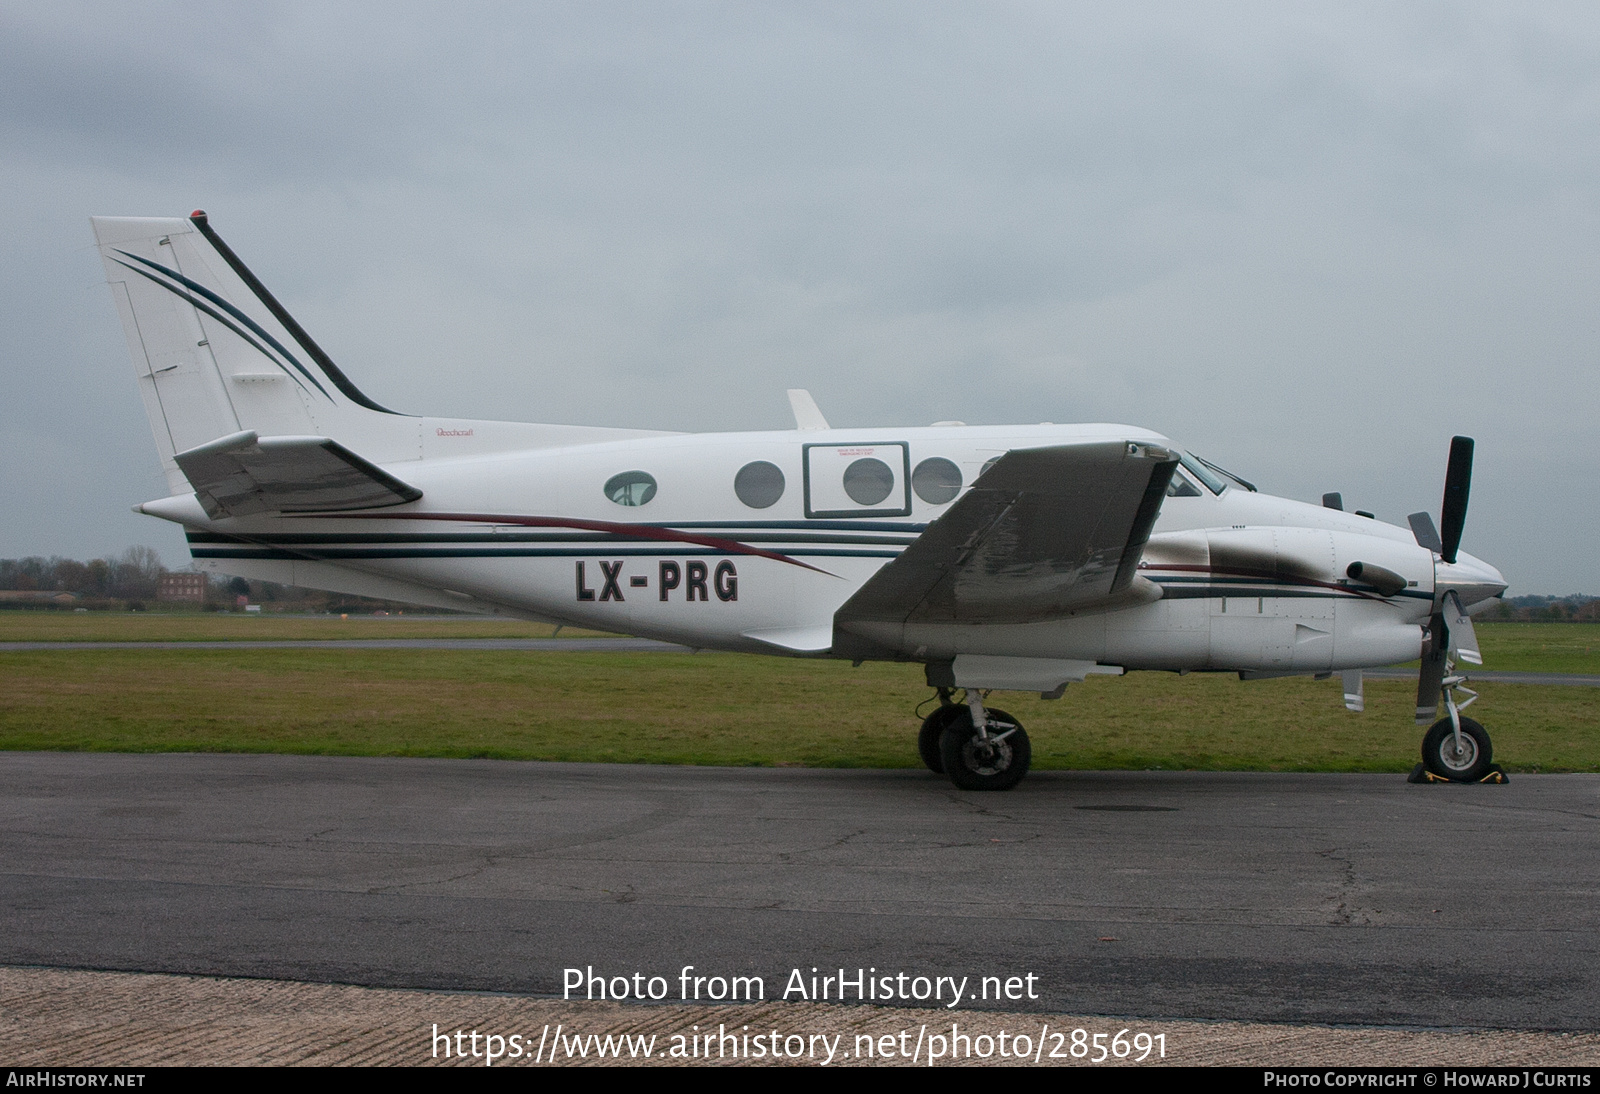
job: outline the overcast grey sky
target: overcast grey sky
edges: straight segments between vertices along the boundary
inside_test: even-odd
[[[1596,315],[1600,286],[1600,11],[1591,4],[1196,4],[938,3],[80,4],[0,3],[0,369],[0,555],[98,555],[147,542],[175,565],[188,561],[178,529],[128,511],[165,491],[86,217],[210,212],[213,224],[362,388],[383,404],[411,412],[700,430],[789,427],[784,387],[809,387],[834,425],[1120,421],[1159,430],[1276,493],[1313,500],[1328,489],[1390,521],[1439,505],[1449,436],[1478,438],[1477,474],[1463,547],[1502,567],[1515,593],[1599,592],[1594,454],[1600,442]]]

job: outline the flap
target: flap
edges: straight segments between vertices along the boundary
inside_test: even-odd
[[[243,431],[177,454],[174,459],[193,487],[207,514],[213,519],[267,512],[298,513],[336,512],[397,505],[421,498],[421,491],[397,479],[327,437],[260,437],[253,431]]]
[[[1081,683],[1090,675],[1122,675],[1125,670],[1119,666],[1101,665],[1094,661],[960,654],[955,657],[952,664],[953,679],[957,687],[1033,691],[1050,693],[1069,683]]]
[[[1025,622],[1108,601],[1134,584],[1139,559],[1178,460],[1167,448],[1138,442],[1095,443],[1013,451],[1001,457],[956,503],[901,554],[875,574],[835,615],[841,626],[855,620],[925,623]]]
[[[742,636],[787,652],[804,653],[825,653],[831,648],[833,633],[831,623],[791,628],[744,632]]]

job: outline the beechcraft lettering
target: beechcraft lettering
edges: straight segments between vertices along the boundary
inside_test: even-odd
[[[1345,508],[1338,493],[1313,504],[1271,497],[1154,431],[1113,424],[834,429],[806,391],[789,391],[794,430],[705,434],[437,418],[396,413],[372,401],[345,375],[198,213],[179,219],[96,218],[92,221],[170,493],[137,509],[182,526],[200,570],[456,609],[631,633],[699,648],[817,658],[920,663],[937,704],[917,736],[923,762],[967,790],[1009,789],[1027,772],[1032,752],[1023,726],[990,701],[993,691],[1031,691],[1053,699],[1089,676],[1134,670],[1341,677],[1346,707],[1363,709],[1362,669],[1421,659],[1416,710],[1427,768],[1441,779],[1477,780],[1492,776],[1489,734],[1462,712],[1475,698],[1457,664],[1481,662],[1470,616],[1501,597],[1507,585],[1496,568],[1460,550],[1471,477],[1472,441],[1451,442],[1440,523],[1419,512],[1403,528]]]

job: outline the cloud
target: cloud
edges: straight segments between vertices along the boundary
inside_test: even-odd
[[[1505,452],[1510,490],[1479,489],[1467,542],[1542,592],[1593,587],[1592,563],[1569,545],[1596,529],[1570,502],[1584,493],[1583,473],[1528,437],[1593,448],[1597,397],[1593,331],[1600,176],[1600,17],[1583,5],[1353,5],[1316,9],[1280,5],[591,4],[49,6],[0,8],[0,176],[10,187],[1,351],[16,394],[0,414],[5,459],[26,460],[25,427],[72,435],[90,412],[107,424],[50,469],[55,497],[143,444],[131,392],[108,386],[86,407],[80,393],[125,369],[109,304],[79,290],[96,276],[82,219],[90,213],[174,214],[204,203],[217,226],[351,374],[380,401],[403,409],[693,429],[785,426],[784,386],[811,386],[831,418],[856,424],[1106,418],[1161,428],[1280,492],[1309,498],[1340,488],[1391,518],[1436,505],[1448,436],[1475,432],[1486,467]],[[60,505],[0,534],[0,554],[26,553],[48,527],[52,543],[111,533]],[[1554,520],[1560,535],[1525,534]]]

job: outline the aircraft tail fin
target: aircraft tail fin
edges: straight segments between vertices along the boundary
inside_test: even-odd
[[[246,430],[264,435],[323,436],[346,434],[354,419],[364,419],[361,435],[394,433],[416,439],[415,420],[388,410],[362,394],[211,228],[203,211],[186,218],[95,218],[91,221],[124,329],[163,466],[173,493],[187,493],[191,488],[175,455]],[[398,429],[371,429],[377,418],[388,418]]]

